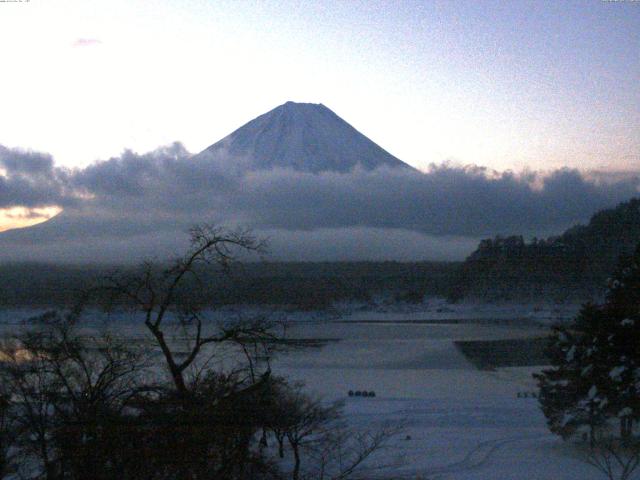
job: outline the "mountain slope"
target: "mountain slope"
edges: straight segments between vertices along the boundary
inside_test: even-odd
[[[382,166],[411,168],[367,138],[325,106],[321,104],[287,102],[247,123],[223,139],[204,150],[197,156],[214,155],[226,156],[247,163],[247,168],[253,170],[265,170],[273,168],[289,168],[300,171],[316,173],[326,171],[346,172],[351,170],[358,165],[366,169],[373,169]]]

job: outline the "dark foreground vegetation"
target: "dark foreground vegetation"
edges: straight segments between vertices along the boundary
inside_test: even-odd
[[[300,384],[292,384],[271,370],[271,359],[283,349],[290,348],[279,325],[264,318],[237,318],[213,324],[206,316],[207,284],[199,281],[199,274],[206,265],[228,271],[238,251],[260,252],[262,244],[248,233],[201,227],[193,230],[191,249],[164,269],[145,263],[140,268],[106,278],[100,287],[86,291],[83,300],[91,302],[94,295],[109,308],[125,309],[138,314],[148,334],[148,343],[132,342],[110,329],[100,332],[84,324],[81,305],[64,314],[53,310],[30,321],[30,328],[5,341],[0,350],[0,478],[61,480],[92,479],[206,480],[293,479],[346,479],[353,474],[398,431],[398,426],[374,430],[352,429],[342,420],[341,403],[327,403],[306,393]]]

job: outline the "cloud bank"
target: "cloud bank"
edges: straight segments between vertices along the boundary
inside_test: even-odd
[[[247,225],[271,239],[273,257],[287,259],[460,259],[470,252],[480,238],[502,234],[546,235],[559,232],[575,223],[586,221],[596,211],[636,196],[640,183],[638,176],[590,178],[574,169],[563,169],[551,172],[499,173],[476,167],[465,167],[448,164],[434,165],[425,173],[403,169],[381,168],[371,171],[356,168],[348,173],[309,173],[285,169],[252,172],[240,167],[247,162],[221,154],[214,156],[193,156],[178,143],[142,155],[127,150],[121,156],[73,170],[57,167],[49,155],[0,147],[0,208],[62,206],[64,212],[48,222],[29,228],[0,234],[5,259],[43,259],[67,261],[134,261],[142,256],[163,255],[178,251],[184,244],[188,227],[199,222]]]
[[[74,196],[70,190],[71,186],[70,171],[55,167],[53,159],[50,155],[16,149],[9,149],[0,145],[0,208],[21,207],[28,207],[32,208],[53,205],[68,205],[73,202]]]

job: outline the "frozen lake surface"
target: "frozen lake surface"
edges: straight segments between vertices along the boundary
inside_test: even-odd
[[[537,390],[531,374],[539,369],[531,367],[504,368],[493,371],[478,371],[454,346],[454,340],[476,340],[538,336],[543,332],[537,327],[485,323],[449,324],[362,323],[310,325],[304,330],[342,339],[328,344],[322,349],[282,356],[275,363],[274,370],[306,383],[307,387],[328,399],[346,400],[345,412],[352,423],[364,426],[405,421],[408,425],[406,433],[395,441],[392,449],[385,452],[384,461],[394,460],[398,464],[392,475],[370,472],[363,477],[398,478],[479,479],[485,480],[508,479],[599,479],[599,473],[581,461],[573,450],[549,433],[536,399],[518,397],[518,392],[531,392]],[[375,398],[348,397],[348,390],[376,391]]]

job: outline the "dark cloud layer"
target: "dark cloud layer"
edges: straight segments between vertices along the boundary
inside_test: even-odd
[[[6,208],[19,206],[30,207],[40,207],[50,205],[68,205],[74,201],[74,197],[69,191],[69,174],[67,170],[55,167],[52,157],[47,154],[6,148],[0,145],[0,208]]]
[[[637,190],[638,178],[633,178],[611,184],[596,184],[588,181],[575,170],[560,170],[540,179],[537,175],[518,176],[508,173],[489,178],[486,171],[476,168],[463,168],[444,165],[432,168],[428,173],[423,174],[400,170],[355,171],[348,174],[327,174],[315,175],[278,171],[253,173],[244,177],[242,188],[233,200],[234,206],[244,212],[260,212],[255,216],[273,226],[290,229],[303,228],[365,226],[380,228],[402,228],[434,235],[486,236],[501,233],[550,231],[584,219],[598,209],[633,196]]]
[[[440,250],[447,258],[464,256],[479,238],[499,234],[544,235],[561,231],[573,223],[585,221],[596,211],[636,195],[640,183],[637,176],[589,179],[576,170],[562,169],[545,175],[530,172],[525,174],[498,173],[479,168],[448,165],[432,166],[426,174],[404,169],[355,170],[348,173],[306,173],[289,170],[247,171],[236,167],[243,164],[242,159],[200,156],[194,159],[179,143],[142,155],[127,151],[120,156],[74,171],[57,168],[49,155],[0,148],[0,207],[62,205],[66,211],[46,224],[19,232],[7,232],[0,236],[0,242],[18,245],[28,241],[42,249],[45,244],[58,243],[56,256],[64,246],[103,243],[110,252],[119,244],[126,250],[127,240],[153,246],[165,237],[167,246],[176,245],[188,226],[202,221],[249,225],[270,235],[279,252],[286,252],[289,245],[294,258],[332,258],[369,258],[396,258],[409,259],[413,250],[416,258],[436,258]]]

